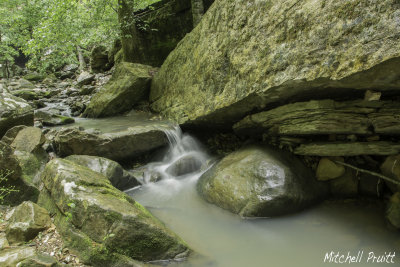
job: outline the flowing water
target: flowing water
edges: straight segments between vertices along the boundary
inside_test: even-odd
[[[376,202],[360,201],[330,201],[300,213],[278,218],[266,219],[244,220],[201,199],[195,190],[196,182],[203,172],[212,164],[212,160],[194,138],[181,132],[179,128],[165,130],[171,146],[159,162],[151,163],[144,167],[144,186],[126,191],[186,241],[196,253],[185,262],[172,262],[169,266],[182,266],[238,267],[242,266],[315,267],[335,264],[323,263],[326,253],[341,253],[347,257],[348,253],[355,257],[364,253],[356,259],[359,263],[350,264],[357,266],[381,266],[385,265],[400,266],[400,234],[386,230],[381,207]],[[389,262],[393,259],[394,263],[373,263],[369,256],[395,253],[395,257],[387,258]]]

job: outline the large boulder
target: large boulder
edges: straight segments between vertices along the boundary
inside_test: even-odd
[[[91,52],[90,62],[91,68],[93,72],[102,72],[107,70],[111,68],[110,67],[108,57],[108,51],[106,47],[102,45],[100,45],[94,47]]]
[[[201,176],[197,185],[197,189],[200,194],[205,200],[230,211],[243,217],[268,217],[282,215],[301,210],[317,202],[327,195],[328,191],[326,184],[317,181],[315,177],[310,170],[303,165],[299,160],[290,155],[267,148],[251,146],[239,150],[228,155]]]
[[[113,187],[106,177],[85,167],[76,164],[70,161],[56,158],[48,163],[42,176],[45,189],[39,202],[55,212],[55,223],[60,232],[66,246],[79,255],[82,260],[95,266],[116,266],[115,262],[124,257],[144,261],[173,259],[183,257],[188,251],[187,245],[147,211],[144,207],[125,194]],[[118,265],[122,266],[132,266],[130,265]]]
[[[0,138],[6,133],[8,129],[18,125],[22,125],[33,126],[33,109],[25,100],[21,99],[3,91],[0,94]]]
[[[181,39],[193,29],[191,6],[191,1],[185,0],[169,0],[157,1],[147,9],[137,10],[137,1],[131,0],[122,0],[119,7],[118,14],[121,24],[122,36],[121,34],[123,56],[125,61],[151,65],[154,66],[161,66],[167,56],[176,46]]]
[[[149,92],[150,84],[152,77],[152,72],[155,71],[154,67],[138,64],[124,62],[119,64],[114,72],[112,77],[106,85],[97,93],[92,98],[83,115],[90,117],[103,117],[115,115],[132,109],[134,105],[138,103],[141,100],[145,99]]]
[[[332,97],[354,96],[361,95],[361,90],[372,89],[379,91],[400,89],[400,36],[398,32],[400,25],[400,2],[395,0],[381,1],[370,0],[324,1],[304,0],[275,1],[241,0],[235,1],[217,0],[210,8],[195,29],[182,40],[177,47],[167,58],[153,81],[150,97],[152,108],[182,123],[210,124],[224,126],[231,124],[251,112],[268,108],[287,101],[303,100],[328,95]]]
[[[30,200],[36,202],[39,194],[38,188],[40,183],[39,178],[40,173],[43,169],[48,160],[48,155],[42,147],[45,139],[40,129],[32,127],[20,126],[15,126],[7,132],[5,136],[1,139],[0,146],[0,170],[1,175],[6,175],[7,180],[1,185],[17,190],[8,195],[4,198],[5,203],[15,205],[20,203],[25,200]]]
[[[38,233],[50,227],[51,221],[48,211],[34,203],[30,202],[24,202],[17,207],[16,207],[9,221],[6,231],[7,239],[10,244],[18,244],[26,242],[31,240],[36,237]]]
[[[82,155],[72,155],[65,158],[65,159],[86,167],[105,176],[111,183],[115,187],[120,190],[124,190],[132,188],[140,184],[134,176],[123,168],[120,164],[114,161],[101,157]]]
[[[167,140],[163,131],[153,126],[136,126],[120,132],[106,133],[101,134],[91,133],[74,128],[62,129],[56,133],[53,141],[53,145],[57,154],[63,157],[71,155],[82,155],[99,156],[118,161],[124,160],[150,152],[167,144]]]

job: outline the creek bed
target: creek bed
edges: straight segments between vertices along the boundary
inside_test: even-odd
[[[169,264],[169,266],[216,266],[220,267],[259,266],[274,266],[319,267],[324,265],[324,257],[327,252],[357,255],[360,250],[364,252],[361,263],[351,263],[355,266],[382,266],[382,263],[367,262],[369,252],[384,256],[384,253],[395,252],[393,267],[400,263],[400,237],[398,233],[387,230],[384,223],[381,204],[374,201],[361,200],[353,201],[327,201],[318,206],[296,214],[277,218],[245,220],[206,202],[199,197],[195,189],[196,177],[190,177],[183,180],[176,180],[170,179],[154,184],[150,184],[130,193],[137,201],[148,208],[171,229],[183,238],[200,256],[191,257],[187,262]]]

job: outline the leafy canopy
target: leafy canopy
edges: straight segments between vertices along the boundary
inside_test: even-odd
[[[0,63],[6,61],[12,63],[13,59],[18,53],[18,49],[30,57],[28,67],[41,71],[52,70],[66,63],[75,63],[77,59],[76,54],[77,46],[88,50],[95,45],[100,44],[110,46],[113,41],[119,37],[118,8],[118,0],[0,0]],[[134,0],[138,9],[160,0]]]

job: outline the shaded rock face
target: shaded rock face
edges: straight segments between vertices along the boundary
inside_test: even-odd
[[[62,157],[73,155],[82,155],[99,156],[118,161],[120,160],[124,160],[150,152],[167,144],[165,133],[155,127],[149,126],[139,126],[137,127],[132,127],[127,130],[115,133],[99,134],[95,134],[82,131],[76,128],[64,129],[60,130],[54,137],[53,144],[57,154]]]
[[[400,90],[399,55],[400,2],[394,0],[386,1],[336,1],[332,0],[315,2],[311,0],[303,1],[238,1],[218,0],[212,5],[196,28],[181,41],[177,47],[168,57],[153,81],[150,97],[153,109],[175,119],[181,123],[211,124],[223,126],[236,121],[252,111],[266,109],[273,105],[288,101],[296,101],[325,96],[352,95],[357,89]]]
[[[13,127],[18,125],[22,125],[33,126],[33,109],[25,100],[21,99],[3,91],[0,94],[0,137],[2,137],[7,131]]]
[[[34,203],[30,202],[24,202],[16,208],[11,217],[8,225],[6,231],[7,239],[10,244],[17,244],[25,242],[31,240],[36,237],[38,233],[48,228],[51,224],[51,220],[49,214],[46,209],[43,208]]]
[[[110,69],[110,67],[108,57],[108,52],[106,47],[104,46],[97,46],[92,49],[91,54],[90,63],[92,71],[97,72],[101,72]]]
[[[121,29],[122,31],[122,44],[124,60],[130,62],[145,64],[155,66],[161,66],[167,56],[176,46],[181,39],[193,28],[191,8],[191,3],[187,0],[165,0],[152,5],[154,10],[148,9],[138,11],[133,18],[134,10],[134,1],[130,0],[122,0],[118,13],[119,19],[122,23]]]
[[[98,92],[92,98],[84,113],[84,116],[91,117],[103,117],[115,115],[131,110],[135,104],[141,100],[145,99],[149,92],[150,84],[152,77],[152,72],[155,71],[154,67],[138,64],[124,62],[119,64],[114,72],[112,77],[106,85]]]
[[[389,223],[396,229],[400,229],[400,192],[396,192],[398,193],[393,194],[389,201],[389,202],[386,209],[386,218]]]
[[[123,169],[121,165],[114,161],[105,158],[92,156],[80,155],[73,155],[65,158],[65,159],[86,167],[105,176],[111,183],[115,187],[120,190],[124,190],[132,188],[140,184],[134,176],[127,171]]]
[[[1,140],[0,145],[0,170],[3,174],[3,175],[10,171],[8,178],[4,185],[15,188],[18,192],[13,192],[5,197],[4,202],[7,204],[16,205],[26,200],[36,202],[39,194],[38,188],[40,183],[39,176],[45,165],[48,161],[48,155],[42,147],[45,139],[40,129],[32,127],[20,126],[15,126],[6,133]]]
[[[42,176],[42,180],[46,189],[43,194],[47,195],[47,201],[42,199],[42,203],[48,208],[53,207],[55,214],[55,223],[68,247],[75,250],[85,262],[98,266],[109,266],[123,256],[144,261],[172,259],[188,250],[187,246],[174,234],[167,229],[143,207],[128,196],[113,187],[106,177],[85,167],[77,165],[68,160],[56,159],[48,163]]]
[[[384,175],[391,178],[396,181],[400,183],[400,155],[393,155],[386,158],[386,159],[381,166],[381,170]],[[397,185],[393,183],[387,182],[385,180],[385,182],[391,190],[393,193],[400,192],[400,185]]]
[[[197,190],[204,199],[218,206],[244,217],[268,217],[286,214],[298,211],[316,202],[326,196],[328,192],[327,185],[317,181],[313,174],[297,159],[288,154],[284,154],[268,148],[257,147],[253,146],[242,149],[232,153],[227,156],[201,176],[197,185]]]

